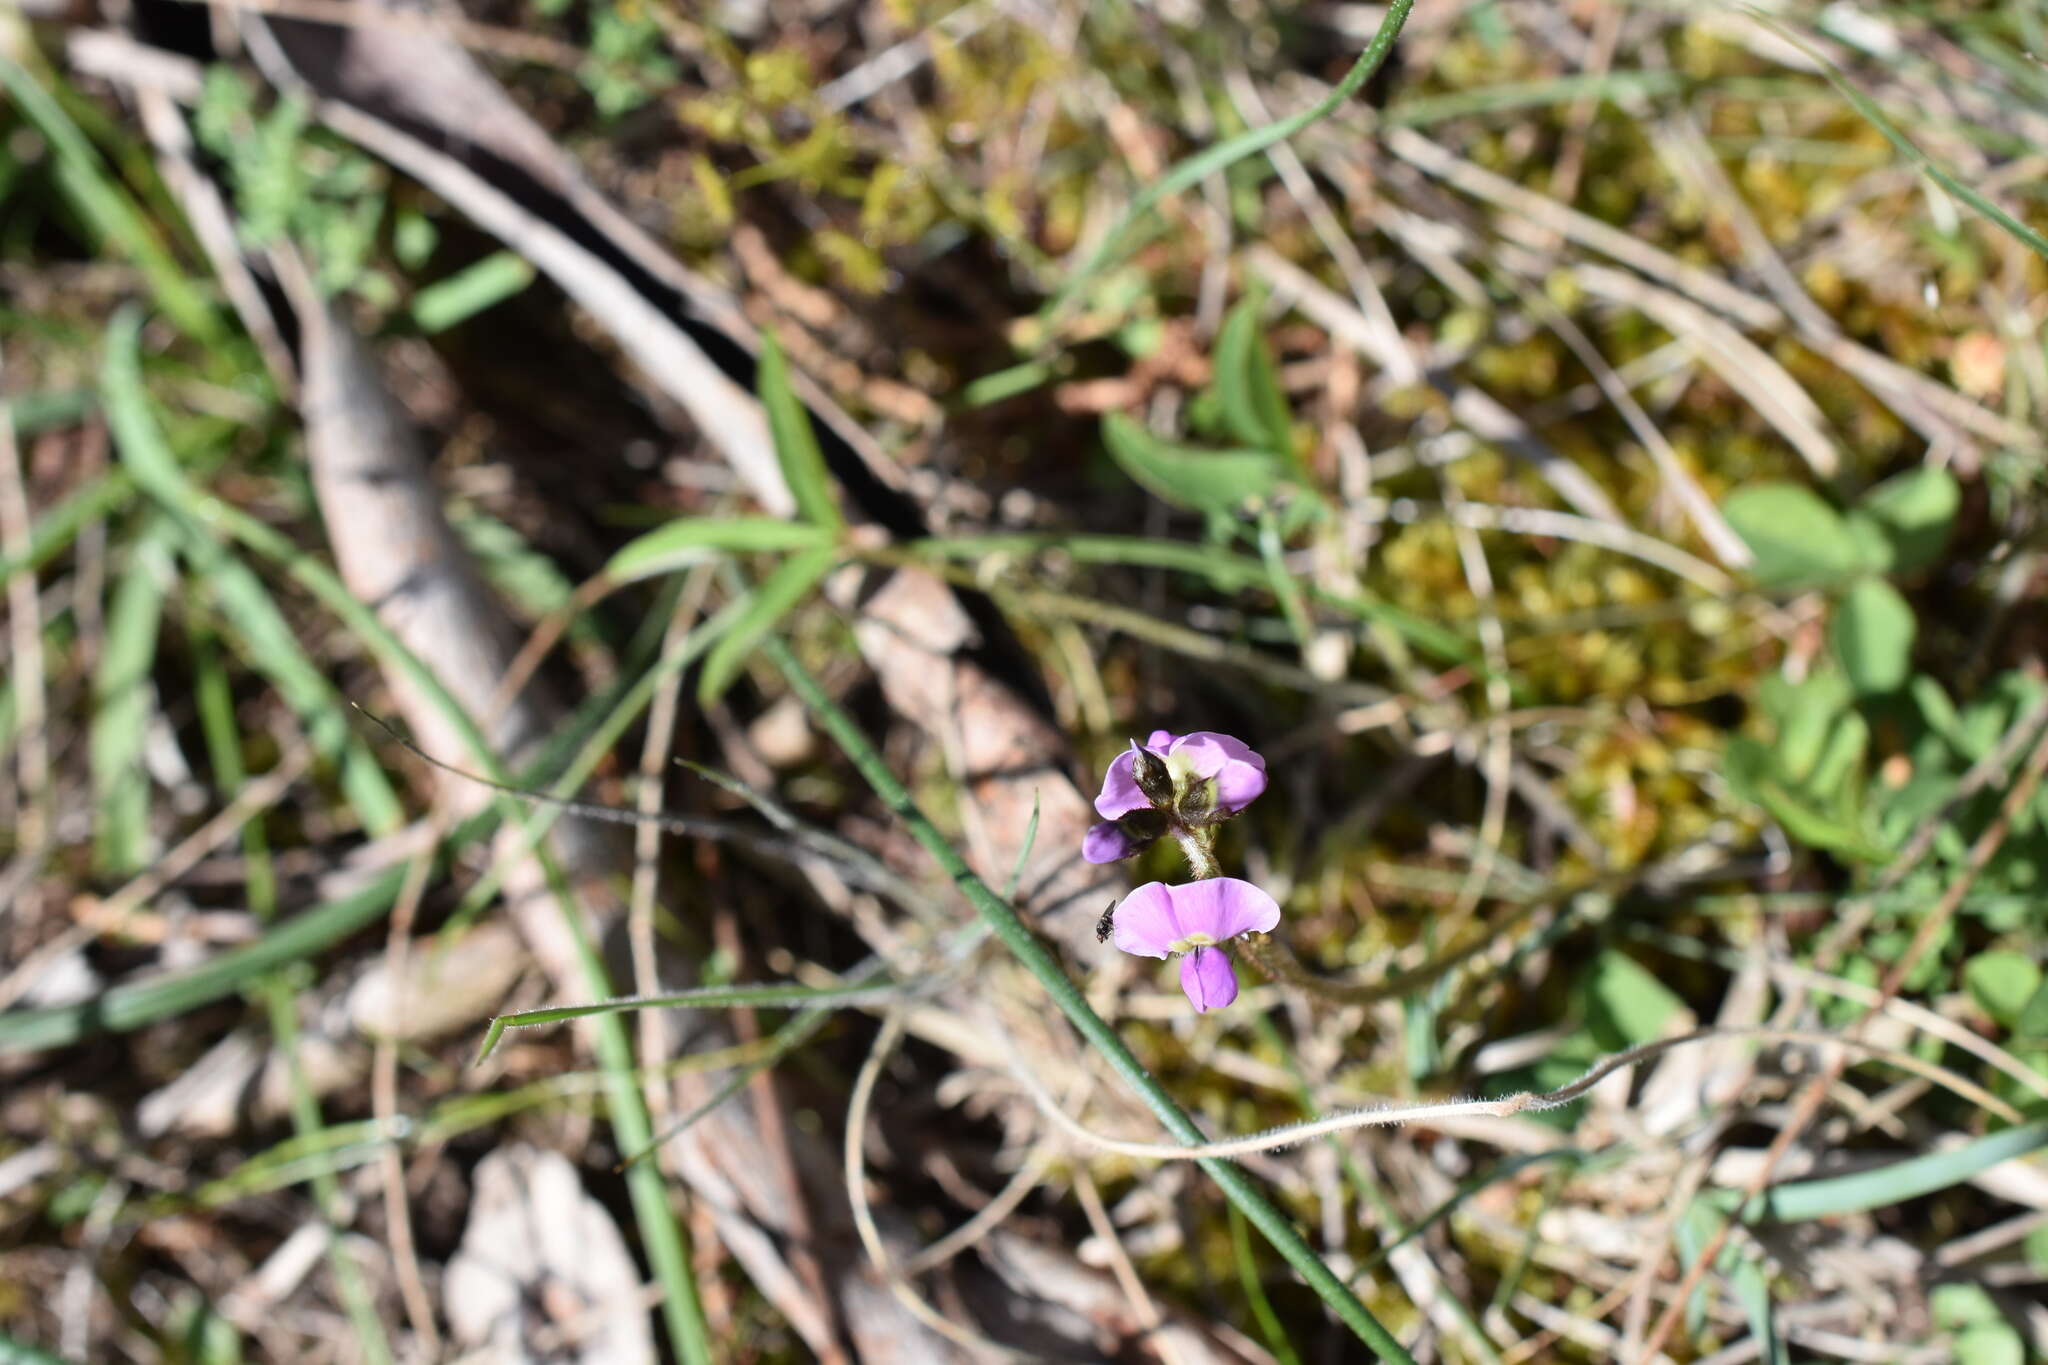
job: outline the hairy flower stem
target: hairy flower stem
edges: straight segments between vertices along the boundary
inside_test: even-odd
[[[1177,830],[1176,837],[1189,864],[1193,880],[1206,880],[1220,875],[1220,867],[1214,851],[1214,828],[1196,830]]]

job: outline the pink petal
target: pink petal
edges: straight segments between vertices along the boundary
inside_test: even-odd
[[[1180,973],[1183,990],[1198,1013],[1227,1006],[1234,1001],[1238,993],[1238,985],[1228,955],[1220,949],[1200,947],[1183,958]]]
[[[1098,814],[1105,820],[1113,821],[1133,811],[1150,808],[1150,803],[1139,789],[1135,780],[1133,752],[1127,749],[1112,760],[1106,773],[1102,790],[1094,803]]]
[[[1118,824],[1112,821],[1105,821],[1091,825],[1084,836],[1082,853],[1085,861],[1095,864],[1111,863],[1130,857],[1141,851],[1143,844],[1131,836]]]
[[[1241,740],[1217,732],[1197,731],[1180,737],[1173,742],[1170,752],[1188,757],[1194,772],[1203,777],[1216,776],[1227,762],[1245,763],[1263,771],[1265,759]]]
[[[1241,810],[1262,794],[1268,784],[1264,758],[1236,737],[1205,731],[1182,736],[1172,746],[1172,752],[1186,759],[1195,775],[1217,780],[1217,807],[1226,813],[1233,814]]]
[[[1254,884],[1237,878],[1217,877],[1166,888],[1172,901],[1175,920],[1180,926],[1179,939],[1199,932],[1220,943],[1245,932],[1270,932],[1280,921],[1280,909],[1272,897]]]
[[[1186,936],[1177,917],[1171,888],[1159,882],[1149,882],[1130,892],[1116,908],[1113,919],[1113,942],[1120,950],[1137,955],[1165,958],[1171,955],[1172,945]]]
[[[1152,732],[1146,742],[1146,747],[1153,749],[1164,755],[1176,741],[1177,737],[1167,730],[1160,729]]]
[[[1217,806],[1221,810],[1232,815],[1242,810],[1263,793],[1269,783],[1265,769],[1244,762],[1228,761],[1217,775]]]

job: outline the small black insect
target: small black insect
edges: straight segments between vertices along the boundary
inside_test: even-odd
[[[1117,902],[1112,900],[1099,919],[1096,926],[1096,936],[1098,943],[1106,942],[1109,938],[1112,931],[1114,915]]]

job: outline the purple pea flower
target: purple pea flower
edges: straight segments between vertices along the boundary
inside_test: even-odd
[[[1141,747],[1136,744],[1112,760],[1094,806],[1103,821],[1092,826],[1084,838],[1083,857],[1091,863],[1107,863],[1134,855],[1166,829],[1150,813],[1185,813],[1187,824],[1210,824],[1237,814],[1267,788],[1264,758],[1237,738],[1206,730],[1179,736],[1156,729],[1141,750],[1162,764],[1173,789],[1172,812],[1143,792],[1136,766]]]
[[[1246,932],[1270,932],[1280,921],[1280,909],[1272,897],[1252,883],[1232,877],[1217,877],[1176,885],[1151,882],[1135,889],[1115,908],[1112,939],[1118,948],[1131,954],[1165,958],[1184,953],[1180,972],[1182,988],[1198,1013],[1229,1005],[1239,992],[1234,970],[1221,944]]]

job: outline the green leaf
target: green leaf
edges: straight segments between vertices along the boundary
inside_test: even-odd
[[[2013,1024],[2014,1033],[2023,1039],[2048,1039],[2048,981],[2043,981],[2026,1001]]]
[[[533,267],[518,253],[500,250],[480,260],[449,277],[416,291],[411,308],[413,319],[423,333],[432,334],[455,325],[523,291],[536,276]]]
[[[833,494],[830,476],[812,427],[809,413],[792,388],[786,358],[772,335],[763,331],[757,365],[757,392],[765,409],[776,453],[801,519],[821,527],[838,527],[844,522]]]
[[[679,519],[664,524],[635,538],[616,552],[603,571],[607,579],[620,584],[670,573],[681,568],[738,553],[808,550],[828,545],[832,537],[829,529],[809,523],[754,517],[714,519]]]
[[[1244,299],[1232,309],[1218,337],[1214,355],[1215,384],[1227,429],[1236,441],[1291,461],[1293,455],[1288,403],[1280,387],[1277,367],[1260,331],[1260,298],[1255,294]]]
[[[1986,1289],[1974,1283],[1952,1283],[1935,1287],[1929,1297],[1929,1311],[1937,1331],[1953,1334],[1951,1359],[1958,1365],[2023,1365],[2026,1356],[2023,1342]]]
[[[1765,679],[1758,690],[1761,707],[1776,724],[1771,769],[1795,784],[1804,785],[1818,767],[1840,717],[1848,711],[1852,695],[1845,678],[1835,669],[1817,669],[1801,682],[1793,683],[1776,674]]]
[[[1802,785],[1804,793],[1820,803],[1840,806],[1846,784],[1858,768],[1869,743],[1869,726],[1860,713],[1848,712],[1839,717],[1829,731],[1826,742]]]
[[[1583,983],[1588,1029],[1604,1049],[1616,1050],[1653,1041],[1662,1036],[1671,1019],[1684,1008],[1683,1001],[1650,971],[1622,952],[1609,949],[1596,958]]]
[[[698,694],[700,703],[709,705],[729,686],[755,645],[809,594],[838,561],[837,547],[825,546],[794,553],[757,587],[750,603],[708,653],[699,679]]]
[[[1751,736],[1739,735],[1730,739],[1723,756],[1722,773],[1734,795],[1745,802],[1760,806],[1764,804],[1763,791],[1775,781],[1775,757],[1772,748]]]
[[[1973,956],[1963,968],[1964,983],[1973,1000],[1993,1019],[2007,1028],[2014,1028],[2026,1013],[2042,985],[2043,971],[2032,959],[2021,953],[2008,950],[1990,950]]]
[[[2029,1154],[2048,1144],[2048,1120],[2037,1120],[1955,1146],[1853,1174],[1777,1186],[1756,1197],[1743,1212],[1743,1221],[1797,1222],[1886,1208],[1967,1181],[1998,1163]],[[1705,1197],[1724,1210],[1732,1210],[1742,1198],[1738,1190],[1717,1190]]]
[[[1765,787],[1761,804],[1795,842],[1816,849],[1835,853],[1864,862],[1876,864],[1889,862],[1893,852],[1874,841],[1850,823],[1817,810],[1792,793],[1773,787]]]
[[[1856,510],[1874,523],[1890,545],[1891,572],[1910,573],[1928,567],[1939,558],[1951,535],[1961,500],[1961,489],[1953,474],[1944,468],[1920,467],[1885,481],[1866,493]]]
[[[1175,506],[1205,512],[1234,512],[1250,499],[1269,495],[1279,483],[1281,468],[1276,456],[1260,450],[1204,451],[1160,439],[1126,416],[1113,413],[1103,418],[1104,443],[1115,461],[1142,487]]]
[[[1906,684],[1917,625],[1911,607],[1893,586],[1881,578],[1863,578],[1847,591],[1829,624],[1830,645],[1859,695],[1889,694]]]
[[[1806,487],[1780,483],[1761,483],[1737,489],[1724,500],[1721,511],[1755,556],[1752,574],[1762,587],[1780,588],[1837,582],[1854,576],[1872,566],[1840,514]]]
[[[1955,1335],[1952,1344],[1954,1365],[2025,1365],[2026,1353],[2022,1338],[2010,1324],[2001,1321],[1997,1323],[1983,1323],[1965,1329]]]
[[[1960,753],[1965,747],[1961,717],[1939,681],[1923,674],[1913,678],[1909,685],[1909,694],[1916,705],[1922,720],[1928,729]]]

